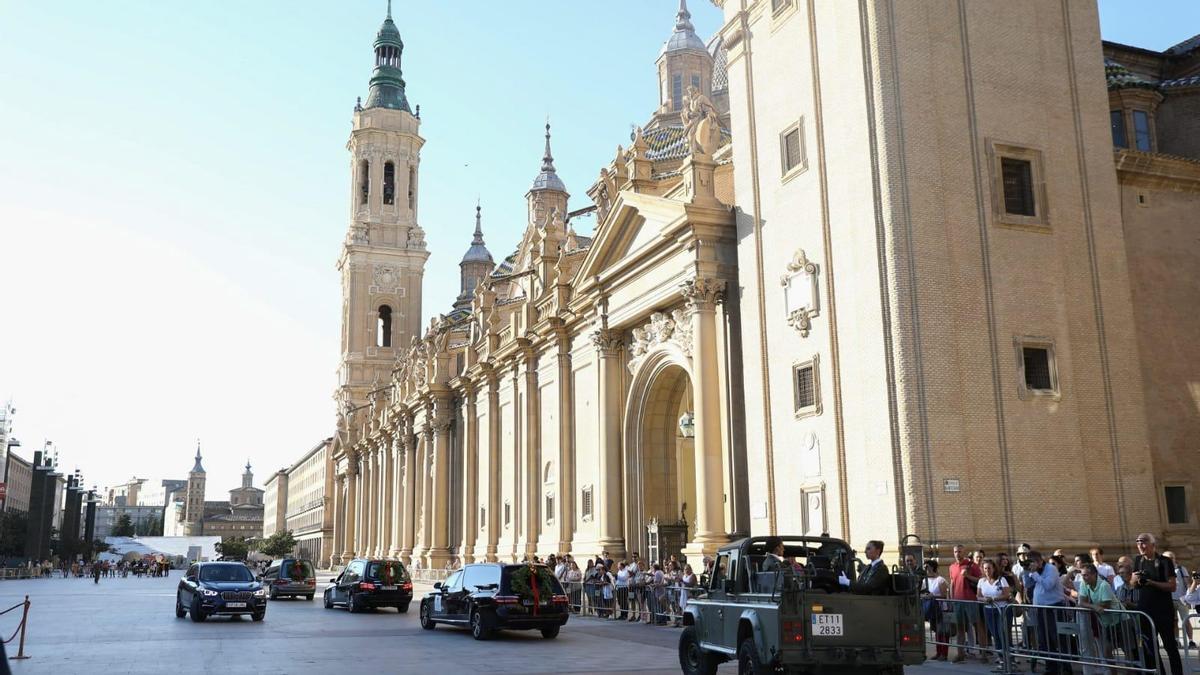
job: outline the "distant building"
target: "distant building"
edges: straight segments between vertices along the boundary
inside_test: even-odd
[[[4,510],[28,514],[32,476],[32,463],[10,451],[6,465],[5,481],[7,488],[7,495],[4,505]]]
[[[199,447],[198,445],[194,465],[191,470],[181,499],[174,497],[166,510],[172,516],[173,524],[163,530],[187,536],[214,536],[244,538],[263,536],[263,490],[253,487],[253,475],[251,465],[247,462],[240,487],[229,491],[229,501],[205,501],[206,476]]]
[[[100,538],[113,536],[113,531],[122,515],[129,515],[136,535],[141,536],[159,536],[162,532],[164,513],[163,507],[157,506],[141,506],[137,505],[125,506],[101,505],[96,510],[95,537]]]
[[[316,445],[290,467],[276,472],[266,483],[263,536],[269,536],[277,531],[290,530],[297,541],[295,555],[320,561],[332,553],[332,509],[326,509],[326,499],[332,487],[332,473],[328,470],[330,438]]]

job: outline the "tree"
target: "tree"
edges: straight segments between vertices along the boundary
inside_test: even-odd
[[[258,548],[260,552],[272,558],[278,558],[283,557],[291,553],[296,545],[296,541],[291,531],[278,531],[262,541]]]
[[[0,516],[0,557],[10,556],[15,557],[20,557],[24,555],[28,528],[28,518],[26,514],[14,511],[1,511]]]
[[[129,537],[135,536],[136,532],[130,514],[121,514],[118,519],[112,530],[112,536]]]
[[[162,524],[162,519],[155,516],[149,516],[138,521],[135,528],[137,536],[162,536],[163,530]]]
[[[233,560],[245,560],[248,553],[248,546],[244,540],[239,538],[228,537],[215,545],[216,551],[223,558]]]

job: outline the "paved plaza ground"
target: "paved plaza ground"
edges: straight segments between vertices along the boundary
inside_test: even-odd
[[[173,599],[180,572],[167,578],[102,579],[98,586],[88,579],[0,581],[0,609],[15,604],[28,593],[32,601],[26,645],[30,660],[8,662],[16,675],[39,673],[288,673],[485,673],[679,673],[676,651],[679,629],[573,618],[556,640],[544,640],[537,632],[505,632],[489,642],[476,642],[463,630],[441,627],[429,633],[420,629],[415,603],[406,616],[389,609],[352,616],[344,610],[324,610],[319,595],[313,602],[283,599],[270,602],[265,622],[217,618],[198,624],[173,616]],[[940,662],[909,670],[913,673],[987,673],[983,666],[954,667]],[[0,630],[6,638],[17,625],[19,611],[0,617]],[[721,666],[720,673],[736,673],[736,663]]]

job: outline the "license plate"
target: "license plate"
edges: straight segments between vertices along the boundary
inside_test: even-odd
[[[228,608],[245,608],[248,604],[244,602],[228,602],[224,605]]]
[[[813,636],[844,636],[843,614],[822,614],[811,614],[811,627]]]
[[[382,586],[381,589],[385,591],[393,591],[397,590],[398,587],[394,585],[390,585],[392,586]]]

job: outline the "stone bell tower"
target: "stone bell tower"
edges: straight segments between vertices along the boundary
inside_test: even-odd
[[[428,256],[423,232],[418,223],[420,149],[425,141],[419,134],[420,117],[411,111],[400,66],[404,44],[391,15],[390,1],[388,12],[374,42],[375,65],[366,102],[359,101],[354,108],[352,131],[347,147],[351,156],[350,224],[337,265],[342,277],[343,304],[339,384],[335,397],[341,410],[366,403],[369,391],[387,384],[397,355],[420,330],[423,269]]]

